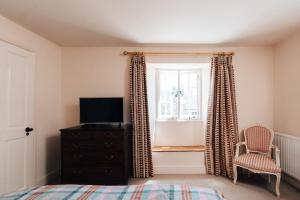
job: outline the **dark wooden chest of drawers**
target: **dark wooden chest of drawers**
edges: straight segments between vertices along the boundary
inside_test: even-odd
[[[61,180],[63,184],[92,184],[115,185],[123,185],[128,183],[128,177],[129,173],[128,162],[129,153],[128,149],[128,136],[130,133],[131,129],[129,125],[119,126],[98,126],[89,127],[81,126],[63,129],[61,131]]]

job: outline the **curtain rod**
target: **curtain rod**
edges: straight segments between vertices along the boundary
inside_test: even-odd
[[[218,55],[229,55],[233,56],[234,54],[234,52],[131,52],[125,51],[124,50],[123,55],[135,55],[139,54],[150,55],[205,55],[209,56]]]

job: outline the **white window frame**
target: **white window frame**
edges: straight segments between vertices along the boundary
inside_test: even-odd
[[[203,121],[202,108],[202,88],[203,80],[202,76],[203,76],[202,70],[203,72],[202,68],[159,68],[159,67],[155,69],[156,71],[156,87],[156,121],[165,122],[175,122],[194,121]],[[196,119],[181,119],[180,113],[181,115],[180,108],[180,97],[178,97],[178,101],[177,105],[178,107],[178,111],[176,119],[160,119],[159,116],[159,110],[160,90],[160,71],[177,71],[178,73],[178,88],[180,88],[180,71],[194,71],[199,72],[199,82],[200,86],[198,88],[198,105],[199,111],[198,118]],[[183,64],[179,64],[183,66],[185,65]]]

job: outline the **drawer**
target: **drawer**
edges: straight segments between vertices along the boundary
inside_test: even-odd
[[[92,133],[94,139],[102,139],[106,138],[117,139],[122,140],[124,136],[124,132],[123,131],[119,131],[115,130],[116,131],[108,130],[106,131],[104,130],[100,132],[96,132]]]
[[[69,139],[74,140],[74,139],[77,140],[85,140],[92,139],[92,134],[89,132],[84,132],[72,131],[74,132],[70,131],[72,132],[67,131],[69,132],[64,132],[61,134],[62,140],[71,140]]]
[[[102,130],[100,131],[73,131],[63,132],[62,135],[62,139],[65,140],[74,139],[78,140],[99,139],[116,139],[123,140],[124,136],[124,132],[122,131],[114,131],[106,130],[108,131]]]
[[[104,152],[106,151],[100,152],[75,152],[65,151],[67,152],[63,152],[62,162],[65,164],[72,163],[88,164],[107,163],[123,163],[124,159],[124,154],[123,156],[122,152],[114,151],[116,152]]]
[[[93,140],[64,140],[62,143],[62,150],[65,151],[106,151],[111,150],[116,151],[121,150],[124,148],[124,144],[122,140],[112,139],[102,139],[95,140],[97,139]]]
[[[96,181],[98,180],[100,182],[104,180],[104,179],[119,180],[124,178],[125,176],[124,172],[122,167],[116,166],[108,166],[102,165],[104,166],[100,166],[94,167],[96,166],[90,167],[63,167],[62,170],[63,180],[68,180],[72,182],[76,182],[76,180],[89,181]]]

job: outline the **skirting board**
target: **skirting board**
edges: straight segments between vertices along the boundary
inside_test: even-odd
[[[203,166],[185,166],[187,165],[182,166],[176,165],[178,166],[170,165],[162,165],[160,166],[154,166],[154,174],[205,174],[206,172],[205,167]]]
[[[43,185],[50,184],[59,179],[60,174],[60,170],[59,169],[55,169],[57,170],[54,170],[48,173],[47,175],[43,176],[36,181],[36,185]]]
[[[282,175],[282,180],[283,180],[291,185],[300,191],[300,181],[294,178],[283,172]]]

